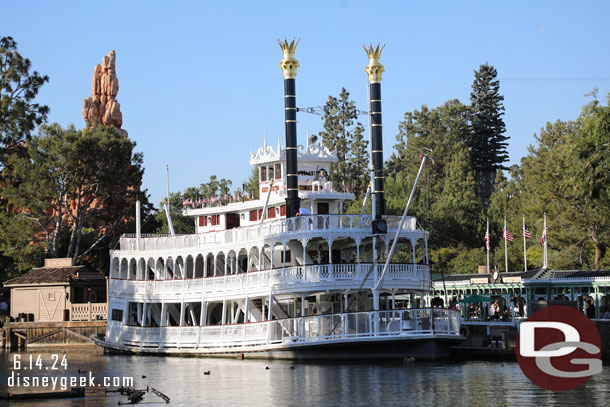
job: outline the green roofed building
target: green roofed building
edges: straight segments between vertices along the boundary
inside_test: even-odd
[[[500,306],[499,320],[510,321],[527,317],[540,307],[555,304],[562,304],[574,306],[586,313],[591,303],[595,308],[588,311],[597,319],[603,319],[605,310],[610,310],[610,269],[594,271],[537,269],[524,272],[469,274],[453,274],[433,279],[431,293],[426,299],[427,304],[453,306],[467,297],[475,295],[489,297]],[[489,302],[476,303],[467,301],[458,305],[465,319],[474,318],[489,319]]]

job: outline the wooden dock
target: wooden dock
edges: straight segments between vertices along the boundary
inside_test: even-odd
[[[513,360],[516,358],[515,349],[518,333],[518,323],[492,321],[486,322],[474,322],[464,321],[462,325],[463,333],[467,339],[461,344],[451,347],[451,356],[455,358],[474,359],[502,359]],[[602,359],[606,360],[610,360],[610,320],[594,320],[601,337],[602,343]]]
[[[2,345],[4,349],[19,349],[27,347],[42,347],[46,346],[51,347],[62,346],[85,345],[92,345],[91,336],[97,334],[105,334],[106,330],[106,321],[100,320],[98,321],[78,321],[56,322],[10,322],[5,324],[2,328]]]

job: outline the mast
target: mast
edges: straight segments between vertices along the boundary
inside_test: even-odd
[[[293,40],[289,43],[286,39],[283,41],[277,40],[282,49],[284,57],[279,65],[282,70],[284,79],[285,115],[286,151],[286,177],[287,183],[286,216],[287,218],[295,216],[300,207],[300,201],[298,195],[297,149],[296,109],[296,101],[295,80],[299,64],[294,56],[296,48],[300,40]]]
[[[385,45],[380,47],[379,43],[376,48],[363,46],[369,58],[369,64],[365,70],[368,75],[369,83],[369,100],[370,106],[369,113],[371,129],[371,149],[373,172],[374,176],[372,193],[374,198],[373,204],[375,207],[374,212],[376,220],[380,220],[385,214],[384,183],[383,164],[382,116],[381,111],[381,85],[382,75],[384,68],[379,59],[382,51]]]

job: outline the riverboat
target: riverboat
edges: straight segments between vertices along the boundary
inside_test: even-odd
[[[280,65],[284,75],[286,119],[286,146],[265,144],[250,156],[250,164],[258,168],[260,199],[218,204],[198,202],[185,208],[184,214],[193,218],[196,233],[189,235],[142,235],[139,229],[139,209],[136,234],[121,236],[119,249],[111,251],[108,324],[105,336],[94,338],[97,344],[114,351],[154,354],[194,354],[210,356],[305,359],[407,358],[412,357],[435,358],[447,355],[449,346],[460,341],[460,313],[453,310],[424,308],[423,298],[431,288],[427,243],[428,232],[418,227],[415,217],[386,216],[383,194],[380,85],[383,66],[378,62],[382,49],[366,48],[369,59],[370,104],[373,214],[344,214],[344,204],[353,202],[355,195],[333,184],[328,177],[332,164],[338,162],[337,153],[308,138],[303,145],[297,145],[295,80],[298,63],[293,56],[297,43],[284,41],[280,44],[285,55]]]

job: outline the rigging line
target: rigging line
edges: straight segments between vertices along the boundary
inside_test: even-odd
[[[505,78],[498,78],[498,80],[503,81],[510,81],[533,82],[577,82],[600,81],[610,81],[610,77],[554,77],[556,78],[550,77],[507,77]]]

